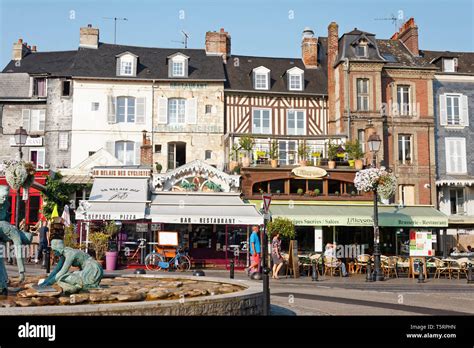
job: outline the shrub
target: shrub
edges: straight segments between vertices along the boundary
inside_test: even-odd
[[[267,232],[270,237],[278,232],[282,238],[294,239],[295,235],[295,227],[293,223],[290,219],[286,218],[278,217],[272,221],[267,224]]]

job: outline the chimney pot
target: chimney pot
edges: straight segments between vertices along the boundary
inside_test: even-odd
[[[398,32],[394,33],[391,38],[393,40],[398,40],[402,42],[414,56],[419,56],[418,32],[418,28],[413,17],[409,18],[400,28]]]
[[[303,32],[302,43],[301,42],[302,52],[302,59],[304,64],[306,68],[317,68],[318,49],[318,45],[317,39],[314,35],[314,31],[310,28],[306,27]]]
[[[206,32],[205,41],[205,46],[206,54],[211,55],[218,55],[222,56],[224,63],[226,62],[231,53],[231,37],[228,32],[225,31],[222,27],[219,32],[214,31],[210,31]]]
[[[80,40],[79,47],[84,48],[88,48],[97,49],[99,44],[99,29],[97,28],[93,28],[91,24],[87,24],[89,25],[86,27],[81,27],[80,30]]]
[[[35,45],[32,46],[32,51],[35,52],[37,51],[37,46]]]

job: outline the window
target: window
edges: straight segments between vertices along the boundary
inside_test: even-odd
[[[451,189],[450,192],[450,208],[451,214],[456,215],[461,215],[465,213],[464,204],[465,201],[464,196],[464,189],[460,188],[456,188],[458,189]]]
[[[46,78],[34,78],[33,81],[33,96],[41,97],[45,97],[46,95]]]
[[[414,185],[399,185],[399,197],[400,203],[401,203],[406,206],[407,205],[415,205],[415,189]]]
[[[264,89],[264,90],[268,89],[267,78],[267,74],[263,73],[256,73],[255,76],[255,89]]]
[[[68,133],[66,132],[59,132],[59,136],[58,143],[59,150],[68,150]]]
[[[132,71],[133,63],[133,62],[129,60],[122,58],[120,61],[121,66],[120,67],[120,75],[124,75],[129,76],[133,75],[133,69]]]
[[[279,163],[285,165],[292,165],[296,163],[296,141],[279,141]]]
[[[360,79],[357,79],[357,110],[360,111],[368,111],[369,109],[369,79],[362,78],[358,78]]]
[[[211,160],[212,158],[212,151],[210,150],[206,150],[205,153],[205,160]]]
[[[466,138],[445,138],[446,163],[446,167],[447,173],[460,174],[467,172],[466,155]]]
[[[71,92],[71,81],[67,80],[63,81],[62,82],[62,96],[70,96]]]
[[[292,90],[302,90],[302,74],[294,74],[294,73],[289,75],[289,89]]]
[[[363,153],[367,152],[365,150],[366,145],[365,140],[365,130],[363,129],[358,129],[358,138],[361,149]]]
[[[270,119],[270,110],[268,109],[255,109],[254,108],[253,113],[252,132],[258,134],[270,134],[271,132]]]
[[[120,122],[133,123],[135,122],[135,98],[131,97],[118,97],[117,100],[117,115],[116,122]]]
[[[289,110],[287,115],[287,119],[288,135],[305,135],[305,112],[303,111],[293,110]]]
[[[458,95],[446,95],[446,102],[447,124],[450,125],[460,125],[461,123],[460,110],[460,96]]]
[[[398,136],[398,144],[399,162],[402,164],[411,164],[412,156],[412,146],[411,135],[403,135],[403,134]]]
[[[100,103],[98,102],[92,102],[91,105],[91,111],[98,111],[99,109],[99,107]]]
[[[397,88],[397,103],[398,107],[399,115],[404,116],[409,115],[410,113],[410,86],[402,85],[398,85]]]
[[[30,161],[34,163],[36,167],[36,169],[45,169],[45,149],[43,148],[38,148],[34,149],[30,149]]]
[[[186,103],[185,99],[178,99],[174,98],[168,100],[168,123],[171,124],[185,124],[186,118]]]
[[[358,57],[366,57],[367,55],[367,45],[365,44],[359,44],[359,45],[355,47],[356,55]]]
[[[172,76],[180,77],[184,76],[184,61],[174,61],[173,59],[172,64]]]
[[[134,165],[135,153],[135,143],[130,141],[119,141],[115,143],[115,157],[125,165]]]
[[[162,145],[160,144],[155,144],[154,147],[154,152],[157,153],[161,153],[162,149]]]
[[[212,111],[212,105],[207,104],[206,106],[205,104],[205,112],[206,114],[210,114]]]
[[[453,58],[444,58],[443,61],[443,71],[446,72],[455,72],[455,62]]]
[[[45,118],[46,110],[38,110],[22,109],[23,128],[27,130],[27,132],[43,132],[45,129]]]

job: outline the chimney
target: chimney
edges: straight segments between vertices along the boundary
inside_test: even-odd
[[[414,56],[419,56],[418,33],[418,28],[413,17],[412,17],[402,25],[398,32],[394,33],[391,38],[393,40],[398,40],[402,42]]]
[[[151,166],[152,166],[153,162],[153,155],[151,141],[149,137],[147,136],[147,132],[148,131],[144,130],[142,132],[143,136],[142,143],[140,150],[140,165]]]
[[[221,55],[225,63],[231,54],[231,36],[222,27],[219,32],[211,31],[206,32],[205,45],[206,55]]]
[[[304,64],[306,68],[317,68],[318,48],[317,43],[317,39],[314,35],[314,31],[310,28],[306,27],[303,32],[302,43],[301,45],[302,49],[302,59]]]
[[[35,45],[33,45],[31,51],[32,52],[37,52],[37,46]]]
[[[327,55],[328,63],[327,61],[328,69],[327,75],[328,77],[328,112],[329,120],[335,120],[336,116],[336,106],[335,102],[336,96],[336,89],[335,72],[334,67],[335,61],[338,55],[338,42],[339,38],[338,31],[338,24],[335,22],[331,22],[328,27],[328,36],[327,43],[328,49]],[[335,132],[337,130],[330,130]],[[333,125],[328,125],[331,127]]]
[[[19,61],[31,52],[26,43],[23,43],[23,40],[20,38],[17,42],[13,44],[12,56],[12,60]]]
[[[97,28],[93,28],[91,24],[87,24],[89,25],[86,27],[81,27],[80,30],[80,42],[79,47],[82,48],[89,48],[96,49],[98,48],[99,40],[99,29]]]

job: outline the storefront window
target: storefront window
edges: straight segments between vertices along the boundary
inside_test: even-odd
[[[313,252],[314,250],[314,227],[310,226],[298,226],[295,228],[296,234],[296,239],[298,242],[298,251],[301,252],[306,253]]]
[[[262,192],[267,192],[268,188],[268,182],[266,181],[264,182],[260,182],[253,185],[253,193],[257,194]]]
[[[323,194],[323,180],[308,180],[308,190],[313,192],[317,189],[319,190],[320,194]]]
[[[328,194],[333,195],[337,193],[335,192],[341,193],[340,181],[334,180],[328,180]]]
[[[358,191],[357,190],[354,184],[352,183],[345,183],[345,193],[350,194],[357,194]]]
[[[292,179],[290,179],[290,193],[293,194],[297,194],[299,189],[303,190],[303,193],[306,192],[306,180]]]
[[[194,249],[205,249],[212,248],[212,237],[213,225],[193,225],[193,231],[190,242],[192,243],[191,247]]]
[[[30,196],[29,201],[29,209],[28,220],[29,224],[35,224],[38,220],[38,215],[40,207],[40,197],[38,196]]]
[[[276,180],[270,181],[270,192],[273,193],[281,193],[281,194],[285,193],[285,180],[281,179],[283,180]]]

